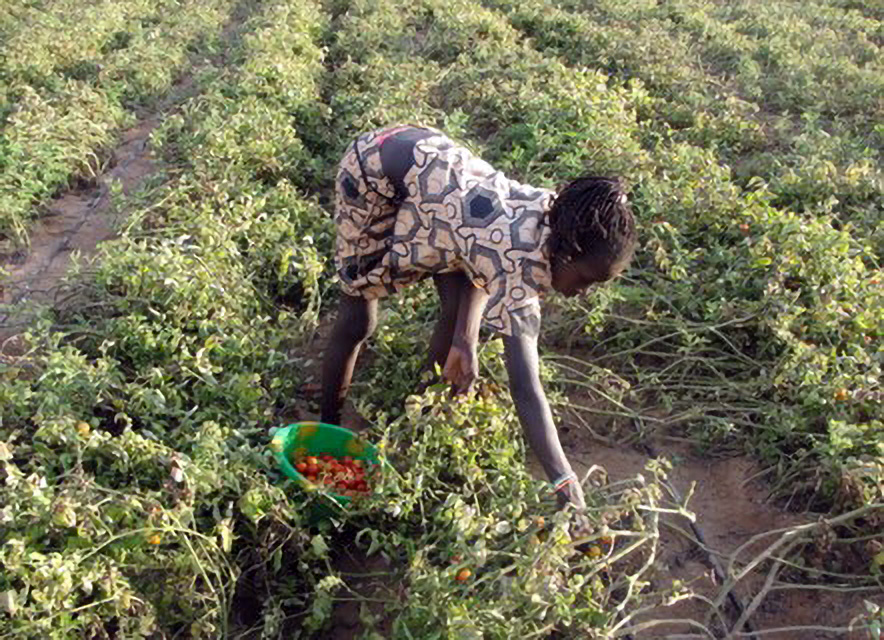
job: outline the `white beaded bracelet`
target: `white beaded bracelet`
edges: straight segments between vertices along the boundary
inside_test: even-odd
[[[552,483],[553,491],[556,492],[560,490],[569,484],[573,483],[577,481],[577,476],[572,470],[561,475],[556,481]]]

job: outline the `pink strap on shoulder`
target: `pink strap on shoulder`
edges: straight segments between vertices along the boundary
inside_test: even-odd
[[[408,129],[408,126],[398,126],[383,132],[374,141],[380,146],[390,137],[395,134]]]

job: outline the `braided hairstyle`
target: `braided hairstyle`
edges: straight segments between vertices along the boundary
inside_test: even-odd
[[[635,221],[622,183],[619,178],[588,176],[571,181],[555,198],[549,212],[549,219],[552,231],[549,241],[550,259],[555,263],[564,264],[578,257],[589,256],[603,260],[611,272],[618,271],[627,265],[633,255],[636,238]]]

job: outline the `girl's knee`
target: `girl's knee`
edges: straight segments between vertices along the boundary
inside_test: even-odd
[[[359,327],[362,335],[361,341],[368,339],[376,330],[378,324],[377,301],[370,301],[367,306],[365,315]]]
[[[335,329],[335,333],[339,339],[344,339],[348,342],[358,344],[364,341],[373,334],[377,326],[377,301],[349,297],[343,299],[339,310],[339,314]]]

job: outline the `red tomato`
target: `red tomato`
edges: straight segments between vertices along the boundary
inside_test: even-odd
[[[307,465],[317,465],[318,461],[317,457],[311,456],[307,456],[309,457],[306,457],[305,461]]]
[[[353,458],[350,456],[344,456],[341,458],[341,462],[346,465],[349,465],[353,463]]]
[[[300,462],[296,464],[296,469],[299,473],[303,474],[305,473],[307,468],[307,464],[303,462]]]
[[[464,568],[457,572],[455,579],[459,582],[464,582],[469,579],[472,574],[469,568]]]
[[[310,463],[308,457],[308,461],[306,464],[306,474],[316,476],[319,472],[319,468],[314,461],[314,463]]]
[[[317,480],[315,475],[307,474],[306,478],[307,478],[308,481],[315,484]]]

